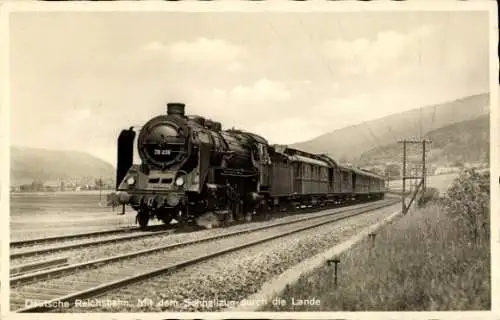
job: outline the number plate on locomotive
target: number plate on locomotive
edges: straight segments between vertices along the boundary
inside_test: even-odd
[[[155,149],[154,151],[154,155],[169,155],[171,154],[171,150],[167,149]]]

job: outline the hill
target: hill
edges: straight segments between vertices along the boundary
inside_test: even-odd
[[[429,132],[426,137],[432,141],[427,158],[427,163],[439,166],[458,163],[489,163],[489,139],[490,127],[489,122],[490,118],[488,114],[472,120],[464,121],[443,127],[439,129]],[[387,163],[397,161],[402,158],[402,146],[396,142],[383,146],[374,148],[362,154],[359,159],[358,163],[363,166]],[[409,152],[408,155],[412,154],[415,161],[420,161],[420,156],[415,152]]]
[[[11,186],[18,186],[22,184],[29,184],[34,180],[43,182],[53,180],[87,180],[91,182],[96,178],[113,179],[116,171],[112,165],[98,158],[83,152],[73,151],[50,150],[35,148],[11,146]]]
[[[456,123],[473,119],[479,116],[489,114],[489,92],[464,98],[436,105],[415,109],[381,118],[356,125],[336,130],[307,141],[291,145],[291,147],[315,153],[327,153],[342,162],[355,160],[363,153],[373,148],[374,145],[386,145],[399,139],[420,136],[420,126],[422,122],[422,133],[425,134],[432,130]]]

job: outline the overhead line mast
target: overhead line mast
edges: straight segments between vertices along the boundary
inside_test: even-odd
[[[425,192],[427,183],[426,158],[426,146],[432,143],[432,140],[420,139],[405,139],[397,142],[403,144],[403,158],[402,181],[402,211],[405,215],[412,204],[415,198],[419,191],[420,187],[422,188],[422,198]],[[408,162],[407,159],[407,147],[409,144],[413,145],[417,144],[422,146],[421,168],[422,166],[421,176],[413,175],[406,175]],[[420,182],[417,186],[413,195],[408,205],[406,205],[406,180],[420,180]],[[409,171],[412,172],[412,170]]]

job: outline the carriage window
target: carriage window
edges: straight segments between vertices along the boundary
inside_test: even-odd
[[[343,178],[343,182],[346,183],[347,183],[349,179],[348,180],[348,176],[347,172],[342,172]]]

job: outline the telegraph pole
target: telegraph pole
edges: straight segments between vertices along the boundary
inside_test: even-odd
[[[387,178],[387,184],[386,188],[389,189],[390,185],[390,170],[385,169],[387,170],[387,176],[386,174]]]
[[[406,213],[405,201],[406,197],[406,151],[407,141],[405,140],[402,141],[403,145],[403,158],[402,177],[402,202],[402,212],[405,213]]]
[[[413,202],[421,186],[422,186],[422,195],[424,194],[426,187],[426,178],[427,174],[426,169],[426,144],[430,144],[432,141],[423,139],[421,140],[409,139],[405,139],[397,142],[403,144],[403,153],[402,186],[403,190],[402,203],[402,212],[405,214]],[[422,169],[421,176],[418,176],[416,170],[414,174],[412,169],[410,171],[410,175],[406,175],[407,167],[407,144],[422,144]],[[415,181],[416,188],[415,189],[415,193],[413,194],[409,204],[406,207],[406,180],[411,180]],[[418,185],[415,180],[421,180]]]
[[[99,191],[100,200],[99,200],[101,204],[102,200],[102,177],[100,177],[98,181],[99,185],[99,189],[100,193]]]
[[[426,145],[427,141],[426,140],[422,140],[422,195],[424,195],[426,190],[426,182],[427,178],[426,165]]]

